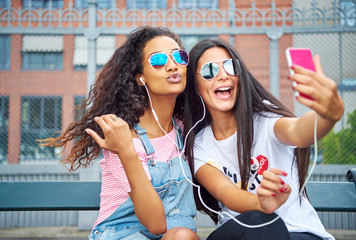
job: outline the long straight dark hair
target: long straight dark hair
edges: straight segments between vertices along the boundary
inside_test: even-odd
[[[249,71],[235,49],[228,43],[222,40],[205,39],[201,41],[194,46],[189,54],[190,60],[187,70],[187,85],[185,90],[184,121],[184,138],[191,127],[203,116],[204,107],[198,94],[196,74],[198,61],[206,50],[215,47],[226,49],[233,59],[237,59],[240,66],[234,61],[234,69],[240,68],[239,83],[239,90],[234,109],[237,131],[237,146],[238,165],[240,170],[241,184],[241,188],[246,190],[249,178],[252,146],[254,133],[253,124],[253,118],[255,114],[259,114],[263,115],[264,112],[270,112],[289,117],[296,116],[257,81]],[[309,161],[309,147],[307,148],[295,148],[293,163],[298,165],[299,189],[304,183],[308,169]],[[194,177],[194,154],[193,149],[195,136],[201,129],[210,124],[212,120],[208,110],[206,116],[188,136],[186,146],[186,153],[192,174]],[[211,195],[201,186],[201,194],[204,201],[209,207],[215,210],[220,210],[216,199]],[[197,188],[194,188],[195,197],[198,210],[205,212],[217,223],[217,215],[205,208],[197,197]],[[265,100],[270,101],[270,105],[263,102]]]

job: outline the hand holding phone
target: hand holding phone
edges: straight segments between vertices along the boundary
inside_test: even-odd
[[[292,65],[297,65],[315,72],[316,71],[311,51],[307,48],[287,48],[286,50],[286,54],[288,65],[290,69],[290,73],[292,76],[294,72],[291,68]],[[311,97],[302,93],[296,92],[296,96],[299,96],[313,100]],[[295,87],[297,83],[293,81],[293,86]]]

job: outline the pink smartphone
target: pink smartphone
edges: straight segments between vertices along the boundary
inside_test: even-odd
[[[294,72],[290,67],[293,65],[297,65],[313,71],[315,72],[316,71],[313,60],[312,53],[309,48],[287,48],[286,50],[286,54],[288,65],[290,69],[290,75],[294,74]],[[296,92],[296,96],[301,96],[312,100],[314,99],[309,96],[298,92]],[[296,86],[297,82],[293,82],[293,86]]]

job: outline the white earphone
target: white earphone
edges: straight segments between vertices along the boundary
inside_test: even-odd
[[[139,80],[143,83],[141,84],[145,85],[145,82],[143,81],[141,76],[140,75]]]
[[[140,75],[139,79],[143,84],[146,90],[150,103],[152,111],[152,113],[157,122],[159,123],[158,117],[153,107],[150,95],[145,83],[142,79]]]

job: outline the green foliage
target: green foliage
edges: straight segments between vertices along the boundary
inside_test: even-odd
[[[321,140],[319,141],[318,145],[323,157],[323,164],[356,164],[356,110],[351,113],[348,113],[347,127],[346,127],[341,130],[337,132],[333,130]]]

